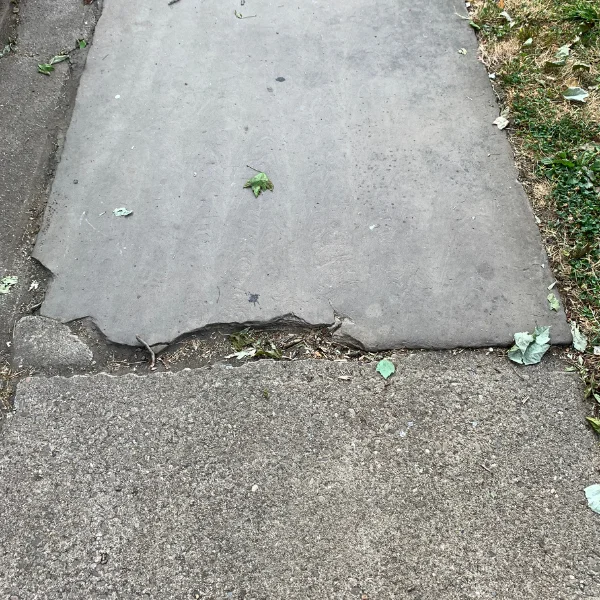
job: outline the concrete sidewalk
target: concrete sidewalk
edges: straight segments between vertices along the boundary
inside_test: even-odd
[[[583,488],[600,480],[596,439],[584,426],[579,384],[560,361],[548,356],[540,366],[519,370],[500,357],[471,352],[462,354],[422,353],[397,359],[397,374],[386,384],[371,365],[320,362],[274,363],[265,361],[235,369],[222,367],[151,376],[31,378],[19,384],[16,413],[6,423],[1,437],[0,596],[23,600],[70,598],[268,599],[303,600],[307,598],[441,600],[492,599],[568,600],[600,597],[600,518],[586,506]]]
[[[137,346],[136,334],[152,344],[172,341],[180,335],[215,324],[290,322],[320,326],[342,320],[338,335],[370,349],[507,345],[515,332],[551,324],[555,344],[572,340],[562,311],[552,313],[546,299],[552,278],[532,213],[519,182],[506,135],[491,124],[500,112],[485,69],[477,57],[477,40],[467,22],[456,17],[457,3],[451,0],[417,3],[407,0],[288,3],[271,0],[249,0],[226,5],[220,0],[183,0],[174,5],[141,0],[134,5],[106,0],[90,52],[35,256],[54,274],[41,314],[64,321],[90,316],[111,341]],[[276,188],[257,199],[242,185],[255,173],[245,165],[266,171]],[[112,210],[121,207],[134,211],[131,217],[115,217]]]

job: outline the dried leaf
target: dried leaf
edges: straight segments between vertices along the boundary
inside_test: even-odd
[[[588,342],[586,336],[580,331],[575,322],[570,323],[573,340],[573,347],[577,350],[581,352],[585,352]]]
[[[505,129],[509,124],[509,120],[507,118],[503,116],[499,116],[494,120],[493,124],[495,125],[501,130]]]
[[[576,102],[585,103],[586,99],[589,95],[587,91],[582,88],[578,87],[568,87],[566,91],[563,93],[563,97],[567,100]]]
[[[551,310],[558,311],[560,307],[559,301],[558,300],[554,293],[550,293],[547,297],[548,302]]]
[[[116,216],[122,216],[126,217],[131,215],[134,212],[124,207],[120,207],[122,208],[117,208],[113,210],[113,214]]]

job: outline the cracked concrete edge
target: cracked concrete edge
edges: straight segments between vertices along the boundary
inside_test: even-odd
[[[14,371],[20,371],[24,370],[49,375],[67,372],[85,372],[92,367],[94,358],[91,349],[80,338],[73,334],[68,326],[52,319],[39,316],[27,316],[20,319],[15,326],[13,342],[14,349],[12,359]]]
[[[0,8],[0,51],[4,46],[11,35],[11,30],[13,27],[16,20],[13,10],[14,8],[18,8],[18,3],[9,1],[6,1]]]

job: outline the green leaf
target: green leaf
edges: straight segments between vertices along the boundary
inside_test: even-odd
[[[122,216],[126,217],[131,215],[132,213],[133,215],[133,211],[127,209],[127,208],[123,207],[121,208],[117,208],[113,210],[113,214],[116,216]]]
[[[69,55],[56,55],[50,60],[49,64],[52,65],[62,62],[70,58]]]
[[[244,184],[244,188],[251,188],[256,198],[260,195],[262,191],[271,190],[271,192],[274,188],[274,185],[265,173],[259,171],[254,177],[249,180]]]
[[[523,44],[523,47],[527,47],[532,45],[533,43],[533,38],[529,37]]]
[[[588,487],[584,490],[589,507],[595,512],[600,514],[600,484],[595,484]]]
[[[535,342],[539,344],[548,344],[550,341],[550,326],[546,327],[535,327],[534,332]]]
[[[586,350],[588,342],[586,336],[580,331],[575,322],[571,322],[570,327],[571,325],[571,330],[573,338],[573,346],[577,351],[583,352]]]
[[[590,417],[586,417],[586,419],[590,424],[594,430],[594,431],[600,435],[600,419],[598,418]]]
[[[11,290],[11,288],[17,284],[18,280],[18,276],[4,276],[0,281],[0,294],[8,294]]]
[[[79,49],[83,49],[86,48],[87,44],[86,40],[84,39],[78,39],[77,42]]]
[[[550,347],[550,327],[536,327],[533,334],[526,332],[522,332],[514,334],[515,344],[508,352],[508,358],[516,363],[526,365],[536,364],[540,362],[543,356]]]
[[[563,97],[568,100],[571,101],[585,103],[586,99],[589,95],[589,93],[583,89],[579,87],[568,87],[566,91],[563,93]]]
[[[515,343],[518,349],[524,353],[529,345],[534,342],[534,336],[526,332],[515,333],[514,337]]]
[[[471,20],[470,19],[469,24],[473,29],[474,29],[478,31],[481,30],[481,26],[475,22]]]
[[[38,64],[38,72],[39,72],[46,75],[50,75],[51,72],[54,71],[54,67],[51,64],[45,63],[41,64]]]
[[[548,302],[551,310],[558,311],[560,307],[559,301],[558,300],[554,293],[550,293],[547,297]]]
[[[382,359],[384,360],[379,361],[376,368],[376,371],[381,374],[383,378],[387,380],[395,371],[395,365],[391,361],[387,359]]]

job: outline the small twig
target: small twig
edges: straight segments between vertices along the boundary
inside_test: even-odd
[[[181,0],[170,0],[168,3],[169,6],[174,4],[180,1]]]
[[[518,377],[524,381],[526,381],[526,378],[517,371],[515,367],[512,367],[513,370]]]
[[[41,307],[42,303],[43,302],[39,302],[39,303],[33,305],[29,307],[25,310],[25,312],[30,313],[37,309],[37,308]]]
[[[491,470],[483,464],[480,464],[481,467],[485,470],[491,474],[493,474],[493,471]]]
[[[140,336],[136,335],[136,339],[146,347],[151,356],[150,369],[153,370],[155,369],[156,357],[155,353],[152,349]],[[179,0],[174,0],[177,1]]]
[[[260,171],[249,165],[245,165],[249,168],[258,173],[262,173],[262,171]]]

